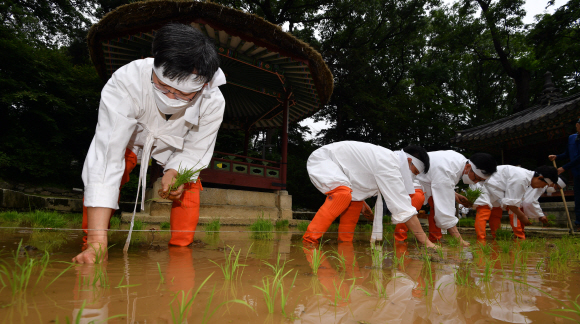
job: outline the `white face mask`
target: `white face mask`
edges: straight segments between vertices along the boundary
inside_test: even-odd
[[[171,99],[164,94],[157,90],[153,90],[154,94],[154,98],[158,108],[163,114],[175,114],[192,105],[195,100],[188,102],[181,101],[176,99]]]
[[[466,175],[465,172],[462,176],[462,179],[465,184],[475,184],[475,182],[469,178],[469,174],[467,173]]]

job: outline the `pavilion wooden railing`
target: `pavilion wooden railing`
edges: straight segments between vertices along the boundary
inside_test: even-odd
[[[200,173],[201,178],[203,183],[225,184],[243,187],[276,190],[286,190],[285,180],[281,171],[280,162],[240,155],[214,151],[214,153],[209,166]]]

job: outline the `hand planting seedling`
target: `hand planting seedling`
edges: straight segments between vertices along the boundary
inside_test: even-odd
[[[467,198],[471,205],[473,205],[477,199],[481,196],[482,192],[483,191],[479,188],[474,189],[468,188],[463,192],[463,195]]]
[[[158,190],[159,196],[164,199],[177,200],[180,198],[180,195],[172,195],[171,193],[179,190],[179,186],[180,187],[190,182],[200,173],[203,168],[195,169],[195,166],[191,168],[187,169],[186,168],[182,168],[180,163],[177,173],[167,191],[164,191],[163,188]]]

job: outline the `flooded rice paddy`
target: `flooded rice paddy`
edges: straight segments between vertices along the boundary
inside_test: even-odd
[[[122,253],[126,232],[110,232],[109,261],[94,265],[72,265],[68,263],[81,249],[82,231],[3,230],[0,237],[2,260],[0,267],[0,323],[328,323],[568,323],[580,320],[579,313],[573,303],[580,293],[579,238],[535,238],[518,242],[510,240],[490,241],[485,245],[475,244],[469,248],[458,247],[455,241],[445,235],[441,253],[423,251],[413,242],[398,245],[388,240],[382,250],[370,248],[368,233],[358,234],[354,243],[337,243],[336,235],[328,234],[321,248],[304,246],[295,228],[275,232],[263,239],[252,238],[246,227],[221,227],[220,234],[196,233],[196,243],[189,247],[169,247],[169,232],[139,232],[127,256]]]

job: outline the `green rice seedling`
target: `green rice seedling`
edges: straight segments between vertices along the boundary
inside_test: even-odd
[[[203,168],[195,169],[195,166],[188,169],[186,168],[182,168],[180,163],[178,168],[178,172],[173,183],[166,192],[162,190],[164,189],[159,189],[158,192],[159,196],[164,199],[169,199],[169,193],[176,190],[181,186],[194,180]]]
[[[384,246],[380,245],[376,245],[372,244],[371,247],[371,251],[370,249],[371,254],[372,266],[373,268],[382,269],[383,261],[389,252],[384,251]]]
[[[317,275],[318,271],[319,268],[322,263],[323,259],[327,253],[329,251],[322,251],[322,242],[318,248],[308,249],[304,247],[303,248],[304,252],[308,255],[309,253],[311,257],[311,265],[312,271],[314,275]]]
[[[401,271],[402,270],[404,269],[404,265],[406,253],[405,253],[399,257],[396,256],[396,254],[393,254],[393,266],[394,268],[401,267]]]
[[[346,269],[346,259],[343,254],[337,253],[339,252],[335,250],[330,252],[331,255],[329,257],[337,261],[337,270],[340,271],[345,271]]]
[[[342,288],[344,284],[345,280],[346,279],[341,279],[339,284],[337,286],[336,280],[333,280],[334,292],[334,302],[330,304],[336,307],[340,305],[342,303],[346,303],[350,300],[350,296],[355,287],[355,285],[356,277],[355,277],[351,279],[347,279],[347,281],[353,281],[348,290],[347,294],[344,296],[342,294]]]
[[[481,277],[482,282],[490,282],[493,274],[493,264],[498,260],[493,260],[489,257],[486,257],[485,260],[485,265],[483,273],[482,278]]]
[[[168,222],[164,222],[160,223],[160,229],[165,230],[169,230],[170,228],[170,223]]]
[[[139,286],[142,284],[130,284],[122,285],[123,281],[125,278],[125,276],[123,275],[119,283],[115,288],[119,289],[124,288],[126,288]]]
[[[61,263],[66,263],[70,265],[66,268],[60,273],[52,279],[52,281],[47,284],[44,289],[46,289],[54,283],[59,278],[70,269],[76,265],[72,263],[63,262]]]
[[[290,319],[292,317],[287,314],[285,310],[289,297],[291,291],[294,286],[298,273],[298,271],[296,271],[292,282],[289,287],[287,294],[284,294],[284,286],[282,281],[280,281],[280,291],[281,307],[282,313],[285,317]]]
[[[272,237],[272,233],[274,226],[272,222],[268,219],[264,219],[263,214],[260,218],[259,216],[254,223],[250,225],[250,231],[252,232],[251,237],[251,238],[256,239],[269,239]]]
[[[389,215],[384,215],[383,218],[383,224],[391,224],[391,216]]]
[[[22,248],[22,241],[20,241],[16,251],[14,251],[12,257],[13,265],[5,259],[0,259],[0,284],[4,287],[9,286],[13,296],[20,292],[24,292],[28,288],[32,274],[39,269],[39,273],[35,286],[40,281],[44,274],[49,263],[49,255],[46,251],[40,259],[30,257],[28,253],[24,252],[23,258],[18,257]]]
[[[372,232],[373,226],[372,224],[366,223],[364,224],[357,224],[355,230],[355,232]]]
[[[285,273],[285,267],[288,261],[281,262],[281,256],[282,255],[278,254],[276,264],[271,264],[266,261],[262,262],[273,270],[273,275],[262,278],[262,286],[253,286],[256,288],[261,291],[262,291],[269,313],[273,314],[276,300],[279,290],[283,296],[283,280],[293,269],[289,270]],[[287,301],[287,296],[284,297],[283,310],[284,315],[285,313],[284,307]]]
[[[479,249],[484,256],[490,256],[493,250],[491,245],[485,244],[478,244]]]
[[[274,245],[271,241],[265,240],[257,240],[252,243],[251,251],[252,253],[252,257],[263,260],[266,259],[270,259],[271,256],[274,251]]]
[[[159,262],[157,262],[158,272],[160,276],[160,283],[158,284],[163,284],[165,281],[164,277],[161,270]]]
[[[103,269],[102,264],[95,264],[94,269],[94,275],[91,284],[94,288],[100,287],[101,288],[109,288],[110,286],[108,275],[106,269]]]
[[[481,196],[482,192],[483,191],[479,188],[474,189],[468,188],[463,192],[463,194],[469,201],[472,204]]]
[[[231,303],[235,303],[239,304],[244,305],[253,310],[253,308],[246,302],[242,300],[237,299],[224,301],[214,308],[212,312],[210,313],[209,314],[209,309],[211,305],[213,298],[215,294],[215,284],[214,286],[206,304],[206,307],[203,314],[202,320],[202,324],[206,324],[221,307],[227,304]]]
[[[502,253],[509,253],[512,247],[512,242],[510,241],[505,240],[501,240],[496,242],[498,243],[498,244]]]
[[[62,228],[67,225],[67,221],[63,215],[59,213],[46,211],[37,210],[35,211],[23,214],[22,223],[30,226],[34,228]]]
[[[446,237],[447,244],[449,247],[454,248],[458,247],[460,244],[460,243],[459,239],[453,236],[449,235],[448,235],[447,239]]]
[[[298,231],[303,232],[305,232],[307,230],[309,223],[310,222],[304,221],[300,222],[298,222],[297,227]]]
[[[221,226],[220,219],[218,218],[216,219],[214,219],[207,224],[205,226],[205,231],[208,232],[213,232],[214,234],[218,232],[219,232]]]
[[[110,228],[113,229],[119,229],[121,224],[121,219],[118,217],[111,217],[110,222]]]
[[[187,318],[187,314],[191,308],[195,299],[202,287],[203,287],[213,274],[212,273],[203,281],[194,294],[190,297],[191,290],[189,290],[186,295],[185,291],[180,291],[181,295],[181,302],[177,302],[178,306],[175,312],[172,306],[171,311],[172,319],[174,324],[182,324]],[[179,294],[175,294],[174,298],[170,303],[171,306],[177,298]]]
[[[475,225],[475,219],[473,218],[461,218],[463,219],[459,219],[457,226],[460,227],[474,227]]]
[[[498,229],[496,232],[496,240],[509,240],[513,239],[513,232],[510,230]]]
[[[474,283],[470,276],[471,272],[472,272],[471,263],[465,263],[465,266],[462,267],[461,264],[456,270],[454,278],[455,278],[455,283],[460,286],[468,287],[472,287],[476,285]]]
[[[395,224],[385,224],[383,228],[384,233],[386,233],[390,235],[392,235],[392,233],[394,233],[396,226]],[[371,229],[368,231],[372,231],[372,226],[371,224]]]
[[[548,226],[551,227],[556,227],[557,223],[556,222],[556,216],[552,214],[548,215],[546,217],[548,221]]]
[[[280,231],[287,230],[289,226],[289,221],[285,219],[281,220],[277,220],[275,223],[275,227],[277,231]]]
[[[423,269],[425,284],[425,295],[429,295],[429,290],[433,282],[433,273],[432,266],[430,258],[427,254],[426,251],[423,256],[424,262]]]
[[[223,274],[224,274],[225,280],[236,280],[240,278],[241,274],[240,272],[241,268],[247,266],[247,265],[240,263],[240,259],[241,249],[236,253],[234,249],[235,246],[228,246],[229,249],[229,253],[226,252],[228,249],[224,249],[224,253],[225,263],[221,265],[214,261],[209,259],[209,261],[217,265],[221,269]]]

